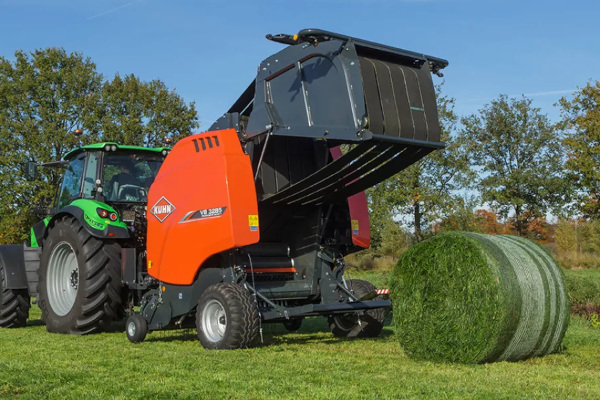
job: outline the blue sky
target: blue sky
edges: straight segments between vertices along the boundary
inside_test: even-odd
[[[306,1],[128,0],[87,1],[83,0],[0,0],[0,55],[11,59],[16,49],[30,50],[53,46],[81,52],[93,59],[99,72],[107,76],[134,73],[147,81],[158,77],[189,101],[195,101],[203,129],[207,129],[237,98],[254,77],[259,62],[280,49],[281,45],[267,41],[263,36],[268,33],[294,33],[303,28],[320,28],[448,59],[451,65],[445,70],[445,93],[456,99],[456,110],[461,116],[473,113],[501,93],[513,96],[527,95],[553,120],[559,119],[559,111],[552,105],[562,96],[567,96],[590,80],[600,80],[600,2],[596,0],[567,1],[457,0],[341,0]]]

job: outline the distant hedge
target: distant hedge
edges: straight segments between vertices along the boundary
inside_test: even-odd
[[[401,257],[391,277],[395,332],[406,353],[413,358],[440,361],[471,363],[507,360],[514,361],[556,352],[560,347],[569,320],[568,299],[561,270],[546,250],[529,240],[512,236],[495,236],[467,233],[454,232],[439,235],[412,247]]]
[[[570,299],[571,311],[575,313],[600,313],[600,270],[564,270],[566,284],[568,289]]]

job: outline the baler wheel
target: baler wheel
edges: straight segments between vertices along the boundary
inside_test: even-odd
[[[133,314],[127,319],[126,324],[126,330],[127,338],[133,343],[138,343],[142,342],[145,338],[148,331],[148,327],[146,319],[140,314]]]
[[[101,240],[90,235],[74,217],[64,216],[53,225],[44,241],[40,266],[38,274],[39,278],[38,287],[39,299],[38,303],[48,332],[59,333],[84,334],[99,332],[108,329],[112,321],[122,318],[123,311],[121,293],[120,258],[121,245],[111,240]]]
[[[298,319],[292,319],[288,321],[283,322],[283,325],[286,330],[290,332],[297,332],[301,327],[303,321],[303,317]]]
[[[337,337],[378,337],[383,328],[385,317],[385,309],[382,308],[378,309],[373,309],[365,311],[360,314],[356,313],[341,314],[332,316],[328,318],[331,332]],[[376,287],[369,282],[357,279],[347,281],[348,287],[353,290],[356,297],[360,298],[376,290]]]
[[[24,327],[29,316],[30,300],[27,289],[9,289],[5,288],[4,273],[4,268],[0,263],[0,327],[7,328]]]
[[[258,335],[259,327],[259,317],[257,305],[248,290],[242,286],[231,283],[218,283],[207,288],[200,298],[198,304],[196,318],[196,326],[199,340],[206,349],[233,349],[246,348],[253,345]]]

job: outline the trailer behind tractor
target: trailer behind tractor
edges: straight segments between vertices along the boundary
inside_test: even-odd
[[[334,336],[378,336],[390,301],[378,297],[374,286],[363,280],[346,280],[344,256],[370,246],[369,216],[364,190],[395,174],[442,146],[431,73],[438,74],[448,64],[445,60],[320,30],[306,29],[295,35],[266,36],[288,46],[260,64],[256,78],[227,112],[207,132],[183,138],[172,148],[143,148],[104,142],[73,149],[58,164],[65,170],[53,211],[32,228],[29,244],[0,246],[0,327],[25,326],[32,297],[37,299],[48,332],[82,334],[104,331],[111,323],[127,316],[126,333],[131,342],[142,342],[148,331],[195,326],[204,348],[227,349],[249,347],[257,340],[261,323],[281,322],[290,330],[298,329],[304,317],[326,316]]]

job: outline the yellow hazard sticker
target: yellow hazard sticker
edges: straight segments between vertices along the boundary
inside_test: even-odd
[[[251,231],[257,231],[259,226],[259,224],[258,215],[248,215],[249,226]]]
[[[355,219],[351,220],[351,225],[353,234],[358,234],[359,232],[359,224],[358,220],[353,220]]]

